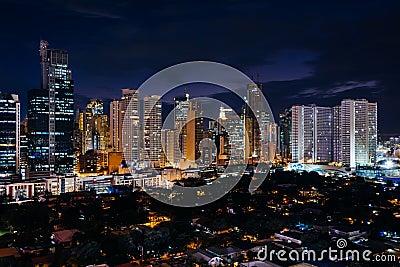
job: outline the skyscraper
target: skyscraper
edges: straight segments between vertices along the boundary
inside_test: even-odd
[[[101,150],[106,153],[109,143],[109,135],[108,116],[105,114],[103,114],[103,101],[98,99],[91,99],[87,105],[85,110],[79,111],[79,130],[81,131],[81,135],[80,135],[82,139],[81,144],[82,144],[81,153],[83,154],[90,150]]]
[[[122,94],[120,111],[119,116],[119,122],[120,132],[118,129],[118,135],[121,142],[122,151],[125,159],[129,165],[128,167],[133,168],[141,167],[139,165],[143,163],[141,156],[142,156],[142,151],[141,151],[143,147],[142,142],[143,136],[140,119],[140,110],[141,106],[138,91],[133,89],[122,89]]]
[[[246,149],[245,142],[245,133],[244,120],[238,116],[234,110],[227,108],[220,107],[219,121],[218,119],[219,124],[223,125],[224,129],[227,133],[226,137],[229,144],[228,150],[229,159],[232,164],[243,164],[247,163]]]
[[[0,178],[8,178],[18,173],[19,173],[20,147],[20,104],[18,95],[5,93],[0,92]]]
[[[261,152],[261,127],[260,123],[264,116],[267,116],[263,108],[262,95],[262,84],[250,83],[247,88],[247,99],[248,107],[252,107],[246,110],[246,119],[245,123],[246,127],[246,132],[248,136],[249,140],[249,155],[252,159],[257,158],[259,159]]]
[[[354,168],[358,164],[363,165],[375,163],[376,159],[377,135],[377,103],[370,103],[364,99],[356,100],[350,99],[346,99],[341,102],[341,112],[340,116],[341,130],[340,134],[341,146],[341,159],[344,164]]]
[[[187,121],[187,114],[189,107],[189,94],[185,92],[185,96],[181,97],[174,98],[174,129],[178,131],[179,146],[181,151],[182,157],[186,157],[187,151],[187,139],[186,141],[187,135],[187,131],[186,127],[184,127]]]
[[[292,137],[291,133],[292,129],[292,110],[287,108],[284,112],[279,115],[280,123],[279,121],[280,131],[280,150],[282,159],[286,160],[291,159],[292,155],[291,145],[292,141],[291,139]]]
[[[308,106],[299,106],[297,105],[292,107],[292,160],[295,162],[308,162],[312,163],[321,162],[330,162],[332,159],[332,127],[333,123],[332,116],[332,108],[328,107],[319,107],[314,105]]]
[[[260,161],[263,162],[270,162],[274,160],[276,155],[278,144],[278,135],[279,137],[278,130],[278,126],[276,123],[265,120],[265,116],[264,119],[261,124],[261,140]]]
[[[196,160],[200,157],[200,152],[199,147],[200,143],[203,138],[204,129],[203,125],[202,108],[201,104],[195,100],[190,100],[189,103],[189,107],[187,111],[187,119],[185,127],[186,129],[186,154],[184,154],[186,159],[192,162]]]
[[[162,117],[162,110],[161,97],[156,95],[151,96],[145,96],[143,100],[143,110],[144,114],[143,125],[143,143],[144,145],[143,158],[154,166],[160,166],[161,162],[162,151],[161,146],[161,139]]]
[[[110,102],[110,144],[113,149],[120,152],[122,151],[122,139],[121,141],[122,135],[122,131],[121,118],[120,120],[121,115],[121,111],[122,105],[120,100],[114,100]]]
[[[268,107],[265,103],[262,91],[262,84],[258,83],[250,83],[247,87],[247,108],[245,111],[245,120],[246,132],[249,143],[248,155],[252,164],[256,163],[258,161],[268,162],[274,159],[277,147],[277,142],[278,138],[277,131],[277,126],[272,118]]]
[[[29,158],[31,162],[30,165],[32,171],[45,170],[57,173],[63,173],[72,171],[74,154],[73,143],[74,91],[74,87],[70,69],[68,65],[68,54],[65,50],[51,49],[48,48],[48,42],[41,40],[40,45],[41,79],[41,90],[31,90],[28,97],[34,102],[28,104],[28,119],[33,121],[28,123],[30,140],[29,149],[30,153]],[[37,166],[35,162],[41,163]],[[36,114],[39,110],[40,114]]]
[[[37,89],[28,90],[28,115],[27,113],[28,121],[28,163],[30,171],[50,171],[49,162],[49,121],[48,117],[49,107],[49,98],[47,90]]]
[[[161,132],[161,138],[163,146],[163,164],[162,165],[170,167],[179,168],[179,165],[181,156],[179,148],[179,134],[177,130],[173,129],[162,129]]]

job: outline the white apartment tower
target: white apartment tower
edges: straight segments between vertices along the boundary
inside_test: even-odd
[[[307,162],[311,163],[324,162],[328,162],[332,160],[332,127],[333,123],[332,118],[332,108],[328,107],[321,107],[313,105],[307,106],[296,105],[292,107],[292,160],[295,162]]]
[[[366,165],[375,163],[376,159],[377,135],[377,103],[370,103],[364,99],[356,100],[346,99],[341,102],[340,127],[341,157],[342,163],[351,167],[356,167],[356,165]]]

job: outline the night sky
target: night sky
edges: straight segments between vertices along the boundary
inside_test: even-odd
[[[75,87],[77,107],[82,107],[89,98],[102,98],[106,101],[120,97],[122,87],[136,88],[151,75],[164,68],[181,62],[197,60],[210,60],[228,64],[255,78],[259,72],[259,79],[264,85],[263,90],[275,115],[294,104],[337,105],[343,97],[366,98],[371,101],[378,101],[380,132],[384,134],[400,134],[399,104],[400,96],[400,1],[394,1],[226,1],[115,1],[88,0],[72,1],[33,1],[7,0],[1,1],[0,20],[2,35],[0,46],[3,55],[0,64],[0,91],[17,93],[21,96],[23,113],[26,113],[26,91],[40,86],[39,39],[46,39],[52,48],[66,49],[69,53]]]

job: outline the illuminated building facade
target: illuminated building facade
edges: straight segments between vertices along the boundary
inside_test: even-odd
[[[139,97],[137,90],[131,89],[122,89],[121,107],[118,120],[119,118],[120,132],[118,129],[118,135],[121,142],[122,150],[124,157],[129,165],[128,168],[136,168],[143,163],[143,154],[142,150],[143,134],[141,126],[140,117],[140,111],[141,105]],[[122,143],[122,138],[123,134],[126,138],[126,142]]]
[[[161,136],[162,144],[164,145],[163,150],[163,164],[161,164],[165,167],[170,167],[179,168],[180,159],[181,157],[181,153],[179,149],[179,134],[177,130],[173,129],[162,129],[161,132]]]
[[[251,109],[246,109],[246,122],[245,120],[246,130],[249,141],[249,157],[253,159],[254,158],[260,158],[261,150],[261,128],[259,123],[263,118],[266,114],[263,108],[262,95],[262,84],[250,83],[247,88],[247,102]]]
[[[74,154],[73,141],[74,105],[74,86],[70,69],[68,65],[68,54],[65,50],[51,49],[48,48],[48,43],[42,40],[40,43],[40,56],[42,80],[40,90],[32,90],[28,93],[29,103],[28,102],[29,156],[30,166],[32,171],[48,171],[58,173],[64,173],[73,171]]]
[[[287,160],[292,158],[292,152],[291,147],[292,139],[291,141],[292,135],[291,136],[292,126],[292,110],[287,108],[284,112],[279,115],[280,145],[280,150],[282,159]]]
[[[154,166],[160,166],[161,160],[162,151],[161,146],[161,139],[162,117],[162,110],[161,97],[154,95],[152,96],[145,96],[143,100],[143,110],[144,114],[143,127],[143,136],[144,152],[143,158]]]
[[[0,178],[8,178],[19,173],[20,157],[20,104],[18,95],[5,93],[0,92]]]
[[[344,164],[352,167],[356,167],[356,165],[361,165],[374,164],[376,160],[377,138],[377,103],[370,103],[364,99],[356,100],[350,99],[346,99],[341,102],[341,112],[340,116],[341,130],[340,134],[341,146],[341,159]]]
[[[90,150],[100,150],[105,152],[108,150],[109,140],[109,133],[108,116],[105,114],[103,114],[103,101],[98,99],[91,99],[87,105],[85,110],[79,112],[79,130],[81,131],[81,135],[80,135],[82,139],[81,144],[81,153],[83,154]]]
[[[311,163],[322,162],[328,162],[332,161],[332,127],[333,123],[332,112],[332,108],[328,107],[319,107],[314,105],[308,106],[299,106],[297,105],[292,107],[292,160],[295,162],[307,162]]]
[[[178,131],[179,133],[179,145],[182,155],[182,157],[185,157],[187,153],[187,145],[186,143],[187,131],[186,127],[184,127],[187,121],[187,114],[189,107],[189,94],[187,93],[186,92],[184,97],[180,97],[174,98],[174,129]]]
[[[199,147],[200,143],[203,138],[204,134],[203,120],[202,115],[202,106],[198,101],[192,100],[189,103],[189,107],[187,111],[187,121],[185,126],[186,130],[186,154],[184,154],[186,159],[192,162],[200,158],[200,151]]]
[[[229,157],[231,164],[242,164],[246,163],[247,157],[245,147],[246,149],[245,131],[244,120],[236,114],[234,110],[227,108],[220,107],[219,124],[224,126],[224,131],[226,131],[226,135],[220,135],[225,136],[227,140],[223,140],[223,142],[219,142],[221,146],[226,142],[229,144],[227,153]],[[226,149],[221,149],[222,147],[218,150],[223,151]]]
[[[120,118],[121,116],[121,109],[122,105],[120,100],[114,100],[110,102],[110,144],[112,148],[116,151],[122,151],[122,127]]]

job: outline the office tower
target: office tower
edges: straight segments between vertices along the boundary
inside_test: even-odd
[[[292,160],[295,162],[308,162],[312,163],[321,162],[330,162],[332,159],[332,127],[333,123],[332,112],[332,108],[328,107],[319,107],[314,105],[308,106],[292,106]]]
[[[291,134],[292,128],[292,110],[287,108],[284,112],[279,115],[280,123],[279,121],[280,131],[280,150],[282,159],[288,161],[286,160],[291,160],[292,156],[291,146],[292,138]]]
[[[162,110],[161,97],[154,95],[152,96],[145,96],[143,100],[143,111],[144,115],[143,126],[143,136],[144,152],[143,158],[151,164],[151,166],[160,166],[161,160],[162,151],[161,146],[161,139],[162,117]]]
[[[79,129],[81,132],[81,136],[82,140],[81,143],[82,148],[81,153],[84,154],[90,150],[101,150],[105,152],[108,150],[109,140],[109,135],[108,116],[105,114],[103,114],[103,101],[98,99],[91,99],[87,105],[85,110],[79,111]]]
[[[114,100],[110,102],[110,144],[112,148],[116,151],[122,151],[122,142],[121,137],[122,131],[122,127],[120,118],[121,114],[121,109],[122,105],[120,100]]]
[[[73,171],[74,150],[73,146],[74,88],[71,72],[68,66],[68,52],[61,50],[48,48],[48,42],[41,40],[40,45],[41,79],[41,90],[31,90],[28,94],[29,101],[28,105],[29,145],[29,154],[30,166],[32,171],[48,171],[58,173],[63,173]]]
[[[225,129],[220,123],[221,119],[216,120],[218,121],[209,121],[210,129],[212,132],[212,139],[215,144],[217,149],[216,154],[216,165],[219,166],[225,166],[229,164],[229,159],[231,151],[229,141],[228,133]],[[247,154],[245,150],[245,162],[247,162]]]
[[[81,140],[80,142],[81,146],[81,150],[79,154],[78,163],[78,172],[81,174],[90,172],[101,173],[108,168],[108,155],[107,157],[109,142],[109,134],[110,134],[107,115],[103,113],[103,101],[99,99],[91,99],[88,103],[85,110],[79,111],[79,128]],[[88,162],[92,162],[89,165]]]
[[[343,164],[351,167],[355,167],[358,165],[374,164],[376,160],[377,132],[377,103],[370,103],[364,99],[358,100],[346,99],[341,102],[341,121],[340,119],[341,127],[341,155]]]
[[[49,131],[48,133],[49,121],[48,117],[49,109],[49,94],[47,90],[37,89],[28,90],[28,115],[27,113],[28,121],[28,161],[29,169],[34,172],[39,171],[50,171],[49,162]]]
[[[81,150],[80,154],[84,154],[88,151],[93,149],[92,123],[93,115],[91,112],[86,109],[85,110],[81,110],[79,113],[79,129],[81,133],[80,135],[81,137]]]
[[[254,163],[260,159],[261,153],[262,128],[261,123],[273,122],[273,118],[270,117],[269,111],[265,105],[263,99],[262,84],[250,83],[247,87],[247,102],[248,106],[245,112],[245,118],[246,132],[248,136],[249,142],[249,153],[250,163]]]
[[[186,127],[184,127],[187,121],[187,114],[189,107],[189,94],[185,92],[185,93],[184,97],[180,97],[174,98],[174,129],[176,129],[179,133],[179,145],[181,152],[183,158],[185,158],[187,153],[187,145],[186,143],[187,131]]]
[[[168,167],[179,168],[179,165],[181,157],[181,153],[179,147],[179,134],[177,130],[173,129],[162,129],[161,132],[161,138],[163,146],[162,148],[164,157],[163,159],[164,167]]]
[[[93,146],[94,150],[100,150],[104,152],[107,152],[109,145],[110,141],[109,134],[110,134],[109,129],[108,116],[105,114],[97,114],[99,115],[94,115],[93,120],[93,131],[94,129],[93,138]]]
[[[261,125],[261,140],[260,161],[263,162],[270,162],[274,160],[276,156],[278,144],[279,128],[277,124],[269,121],[267,120],[262,120]]]
[[[18,173],[19,173],[20,159],[20,104],[18,95],[5,93],[0,92],[0,178],[10,178]]]
[[[126,89],[122,89],[122,96],[120,100],[114,100],[110,102],[110,144],[115,151],[123,152],[122,137],[124,118],[125,114],[128,107],[132,98],[135,98],[131,108],[136,111],[132,115],[131,113],[132,118],[135,122],[139,120],[140,105],[139,104],[138,95],[135,95],[138,90],[124,88]]]
[[[227,108],[220,107],[220,111],[218,123],[222,125],[224,130],[227,134],[226,135],[226,140],[222,141],[229,144],[227,153],[229,156],[229,160],[231,164],[245,164],[247,159],[245,148],[245,133],[244,120],[238,116],[234,110]],[[221,151],[226,150],[221,147],[220,150]]]
[[[216,147],[211,138],[203,138],[199,145],[200,156],[196,161],[197,165],[201,167],[202,168],[206,168],[210,167],[214,163],[214,159],[217,155],[217,151]],[[204,134],[207,135],[207,133]]]
[[[143,163],[142,152],[143,135],[141,127],[140,118],[140,103],[139,94],[137,90],[131,89],[122,89],[121,108],[120,107],[119,120],[120,129],[118,132],[119,140],[121,140],[121,145],[124,158],[127,162],[129,168],[136,168],[140,167]]]
[[[200,152],[199,147],[200,143],[203,138],[204,126],[203,128],[202,107],[198,101],[192,100],[189,102],[189,106],[187,112],[187,121],[185,126],[186,130],[186,151],[185,158],[190,161],[196,161],[200,156]]]

